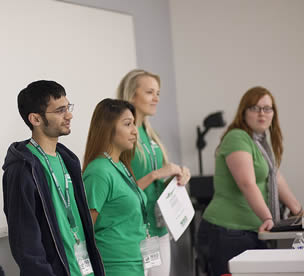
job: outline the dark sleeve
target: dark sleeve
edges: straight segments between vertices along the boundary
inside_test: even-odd
[[[10,166],[5,172],[3,176],[3,185],[4,209],[7,219],[8,225],[9,241],[13,257],[14,257],[20,269],[20,275],[23,276],[33,275],[52,276],[56,276],[56,275],[51,266],[47,261],[45,249],[42,242],[42,235],[38,217],[37,216],[37,208],[42,208],[41,201],[35,184],[32,176],[31,169],[24,163],[20,162]]]

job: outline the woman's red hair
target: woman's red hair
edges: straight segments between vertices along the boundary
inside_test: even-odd
[[[253,106],[257,104],[260,99],[267,94],[271,98],[272,102],[273,113],[273,117],[271,125],[269,129],[272,147],[276,162],[278,168],[282,159],[283,150],[283,146],[282,141],[283,139],[278,117],[278,112],[274,97],[267,89],[263,87],[258,86],[250,89],[244,94],[239,104],[237,112],[234,119],[225,132],[220,140],[222,141],[225,135],[231,130],[237,128],[241,129],[245,131],[252,137],[253,132],[251,128],[247,124],[245,120],[245,113],[248,108]]]

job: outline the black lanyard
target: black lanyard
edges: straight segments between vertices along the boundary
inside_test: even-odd
[[[121,163],[128,177],[121,171],[112,159],[110,155],[106,152],[103,153],[106,157],[111,163],[119,172],[127,181],[127,183],[132,190],[136,193],[140,201],[144,224],[148,226],[148,216],[146,208],[143,197],[142,196],[139,189],[140,189],[137,185],[135,180],[129,171],[126,167],[121,161]]]
[[[77,235],[78,230],[76,224],[75,218],[72,211],[69,192],[69,182],[72,183],[71,180],[69,173],[66,171],[64,167],[62,158],[58,152],[56,150],[56,155],[57,155],[61,165],[64,176],[65,182],[65,197],[62,190],[59,184],[55,174],[52,168],[49,160],[46,154],[36,141],[32,138],[31,137],[30,142],[30,143],[41,153],[45,160],[52,177],[56,187],[57,191],[58,192],[66,210],[67,216],[70,226],[72,232],[77,243],[78,245],[80,241]]]

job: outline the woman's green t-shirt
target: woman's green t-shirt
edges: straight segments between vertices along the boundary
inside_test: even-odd
[[[146,233],[139,196],[132,189],[127,182],[128,177],[120,162],[116,163],[118,169],[106,158],[100,157],[90,162],[83,175],[88,202],[90,209],[95,209],[99,214],[94,226],[96,243],[103,260],[107,276],[121,275],[130,276],[143,276],[144,272],[140,250],[140,242],[146,237]],[[139,189],[138,189],[145,203],[146,203],[146,195]]]
[[[153,153],[152,146],[155,152],[157,163],[157,169],[161,168],[163,164],[163,155],[161,150],[159,146],[155,142],[150,140],[143,126],[138,127],[139,138],[143,144],[148,148],[149,152],[148,152],[143,145],[142,149],[144,154],[144,157],[138,148],[136,148],[135,156],[131,163],[132,169],[137,180],[138,180],[145,176],[153,171],[152,163],[154,158]],[[168,233],[166,227],[157,227],[154,208],[157,200],[165,188],[163,180],[157,180],[150,184],[144,191],[147,197],[147,203],[148,221],[150,225],[149,231],[151,236],[158,236],[160,237]]]
[[[255,175],[256,179],[256,183],[261,192],[266,203],[267,203],[268,193],[268,186],[267,188],[269,170],[268,165],[262,154],[248,133],[240,129],[233,129],[227,133],[221,143],[216,156],[216,160],[214,180],[214,195],[212,200],[204,212],[203,217],[205,219],[209,222],[229,229],[248,230],[257,231],[262,222],[252,210],[243,194],[240,190],[229,169],[226,162],[226,157],[233,152],[240,151],[244,151],[252,154]]]

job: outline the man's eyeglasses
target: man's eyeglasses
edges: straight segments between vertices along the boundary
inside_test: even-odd
[[[72,112],[74,108],[74,104],[67,104],[69,105],[60,107],[54,111],[50,112],[44,112],[47,113],[53,113],[61,115],[65,114],[67,111],[70,112]]]
[[[264,106],[262,107],[255,105],[248,108],[248,109],[253,112],[258,113],[260,113],[262,111],[265,113],[271,113],[273,112],[273,108],[270,106]]]

